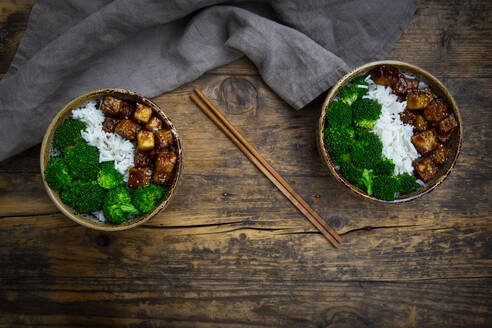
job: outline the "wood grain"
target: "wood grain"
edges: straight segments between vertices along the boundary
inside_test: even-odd
[[[436,191],[408,204],[385,206],[357,198],[332,178],[317,154],[314,131],[322,100],[322,96],[299,112],[292,110],[267,87],[252,64],[244,58],[206,73],[199,79],[154,99],[169,114],[183,138],[185,162],[182,187],[168,209],[138,229],[115,233],[100,233],[77,225],[59,213],[44,192],[39,171],[39,146],[0,163],[0,326],[47,326],[224,327],[249,326],[322,327],[489,327],[492,319],[491,203],[491,132],[492,24],[490,1],[445,1],[423,0],[402,37],[388,57],[419,65],[441,79],[455,97],[464,120],[464,141],[462,153],[452,174]],[[203,90],[238,130],[320,215],[343,236],[344,242],[338,251],[329,246],[324,239],[221,132],[188,100],[194,86]],[[5,73],[25,27],[32,1],[2,1],[0,7],[0,72]]]

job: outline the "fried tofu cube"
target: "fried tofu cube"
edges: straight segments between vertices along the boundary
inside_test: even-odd
[[[132,118],[135,111],[135,107],[132,105],[124,102],[121,108],[120,117],[123,119],[130,119]]]
[[[415,128],[415,130],[420,131],[424,131],[428,129],[428,123],[422,115],[418,114],[416,114],[415,117],[413,124]]]
[[[449,153],[449,149],[443,145],[441,144],[439,144],[437,148],[429,155],[433,162],[437,165],[442,165],[446,160]]]
[[[165,129],[160,129],[155,132],[156,142],[157,145],[159,149],[163,149],[171,147],[174,143],[173,135],[172,134],[171,130]]]
[[[402,74],[400,74],[396,83],[393,88],[393,93],[394,93],[400,96],[404,96],[410,91],[418,88],[419,81],[415,79],[411,79],[407,78]]]
[[[371,79],[377,84],[386,86],[386,87],[390,86],[394,86],[397,82],[399,77],[399,72],[397,68],[390,66],[384,65],[382,65],[375,68],[368,73],[371,75]]]
[[[439,121],[448,115],[448,110],[443,100],[441,99],[435,99],[424,109],[423,114],[426,120],[430,121],[431,122],[437,122]]]
[[[151,162],[150,155],[148,152],[141,151],[137,149],[135,152],[134,158],[134,162],[136,166],[141,167],[149,167]]]
[[[123,105],[123,101],[119,99],[110,96],[106,96],[103,101],[100,107],[101,111],[105,114],[111,116],[117,117],[120,114],[122,105]]]
[[[407,109],[404,110],[404,111],[400,113],[400,120],[404,123],[413,125],[416,117],[416,115],[414,112]]]
[[[419,133],[415,135],[411,138],[412,142],[416,148],[422,155],[426,155],[427,154],[433,150],[438,146],[437,137],[437,136],[434,130],[428,130]]]
[[[154,116],[147,122],[147,123],[145,126],[146,129],[153,132],[158,130],[162,128],[162,120]]]
[[[129,140],[133,140],[136,138],[137,134],[141,129],[141,127],[136,123],[131,120],[121,120],[116,126],[114,132],[125,138]]]
[[[414,161],[413,166],[421,180],[425,182],[429,181],[432,178],[437,175],[438,171],[438,169],[430,157],[423,157]]]
[[[458,127],[458,123],[455,118],[456,117],[452,114],[451,114],[440,122],[438,126],[438,129],[439,135],[445,136],[449,136],[452,131],[456,128]]]
[[[120,121],[120,120],[109,117],[105,117],[102,127],[102,130],[109,133],[113,133],[114,132],[117,125]]]
[[[433,100],[433,96],[431,91],[430,88],[423,88],[425,89],[421,89],[413,90],[407,93],[406,102],[407,100],[407,108],[411,110],[417,110],[422,109],[428,106],[431,101]]]
[[[172,151],[168,150],[164,150],[157,154],[154,164],[154,166],[155,172],[160,173],[171,173],[173,170],[177,160],[177,158],[176,154]]]
[[[138,131],[137,137],[138,147],[137,145],[138,150],[145,151],[151,151],[154,147],[155,145],[154,140],[154,136],[153,132],[144,130],[139,132]]]
[[[174,173],[156,172],[154,172],[152,179],[153,182],[157,184],[171,184],[172,181],[174,177]]]
[[[151,180],[152,175],[152,171],[153,170],[148,167],[142,168],[132,167],[129,169],[129,173],[128,186],[132,188],[137,187],[144,187],[149,185]]]
[[[149,121],[152,115],[152,110],[150,107],[137,103],[136,105],[136,109],[133,116],[134,119],[139,122],[145,124]]]

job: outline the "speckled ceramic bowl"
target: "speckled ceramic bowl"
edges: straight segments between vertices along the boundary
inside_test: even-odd
[[[383,203],[398,203],[410,201],[418,198],[432,191],[444,181],[450,173],[455,164],[460,152],[462,143],[462,120],[457,106],[453,98],[447,89],[438,79],[428,72],[416,66],[404,62],[387,60],[385,61],[372,62],[361,66],[348,73],[334,85],[325,99],[317,126],[317,139],[318,149],[323,161],[327,166],[336,179],[354,193],[364,198]],[[427,182],[426,186],[420,188],[413,193],[400,196],[393,201],[387,201],[376,198],[367,194],[350,183],[337,171],[333,162],[332,162],[324,141],[324,131],[327,109],[340,89],[351,80],[358,76],[367,74],[371,70],[380,65],[390,65],[397,68],[402,72],[412,74],[419,80],[428,84],[432,90],[434,94],[444,99],[448,108],[455,116],[459,124],[459,128],[454,131],[447,143],[450,149],[447,161],[439,167],[438,174],[434,178]]]
[[[43,182],[47,192],[50,197],[61,212],[74,221],[84,226],[94,229],[108,231],[126,230],[142,224],[167,207],[173,197],[180,182],[183,168],[183,164],[182,143],[179,135],[174,125],[165,113],[154,103],[150,100],[134,92],[121,89],[103,89],[89,92],[73,100],[62,109],[54,118],[48,128],[43,140],[41,149],[40,158],[41,172],[43,176]],[[53,153],[52,141],[54,132],[60,123],[64,121],[69,115],[72,110],[77,108],[89,100],[102,98],[107,95],[116,97],[123,100],[131,102],[138,102],[150,107],[153,111],[171,130],[176,142],[177,163],[175,168],[176,172],[175,177],[166,196],[161,200],[154,210],[144,215],[131,220],[122,224],[115,224],[100,222],[95,216],[88,214],[79,214],[72,208],[61,201],[59,197],[59,192],[50,188],[47,184],[44,178],[44,172]]]

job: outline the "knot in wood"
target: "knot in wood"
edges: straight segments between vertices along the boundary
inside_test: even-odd
[[[233,114],[239,114],[256,110],[258,93],[254,85],[246,79],[242,78],[227,78],[222,83],[220,87],[220,95],[226,106],[226,112]]]

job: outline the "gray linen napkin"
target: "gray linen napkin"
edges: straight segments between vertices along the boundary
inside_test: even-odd
[[[112,87],[129,89],[150,97],[156,96],[197,78],[206,71],[245,55],[255,64],[265,82],[281,97],[294,108],[299,109],[326,90],[350,69],[365,62],[384,58],[401,35],[416,7],[418,0],[304,0],[237,1],[228,2],[209,0],[194,1],[188,0],[113,0],[38,0],[32,10],[26,31],[8,73],[0,82],[0,161],[40,142],[51,119],[70,99],[94,89]]]

